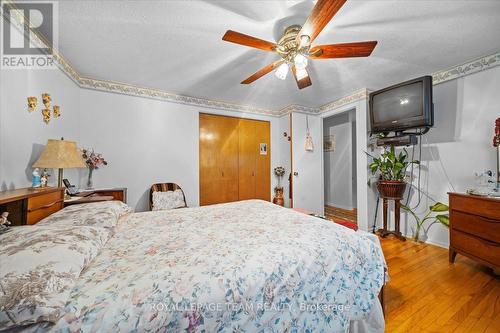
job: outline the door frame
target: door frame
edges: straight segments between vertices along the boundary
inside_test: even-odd
[[[367,123],[368,111],[367,99],[363,98],[362,100],[356,101],[322,113],[319,115],[323,124],[325,118],[353,110],[355,111],[356,127],[356,172],[357,182],[356,187],[358,227],[362,230],[369,231],[370,221],[369,222],[370,215],[368,211],[368,180],[369,178],[367,165],[368,161],[366,154],[367,145],[368,129]],[[323,205],[324,207],[324,181],[325,177],[324,164],[324,154],[322,154],[322,185]],[[323,133],[323,126],[321,126],[322,134],[322,145],[324,140]]]

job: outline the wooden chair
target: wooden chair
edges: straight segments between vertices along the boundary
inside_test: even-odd
[[[158,184],[153,184],[150,189],[149,200],[149,209],[152,210],[153,206],[153,192],[161,192],[174,191],[179,189],[182,192],[184,201],[184,207],[187,207],[185,196],[184,192],[180,186],[174,183],[156,183]]]

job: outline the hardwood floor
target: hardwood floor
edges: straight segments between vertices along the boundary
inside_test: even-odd
[[[325,216],[329,219],[340,219],[347,220],[352,222],[357,223],[357,209],[349,210],[347,210],[332,206],[328,205],[325,205]]]
[[[386,332],[500,332],[500,278],[494,276],[489,269],[459,254],[455,264],[448,264],[448,250],[430,245],[415,243],[409,240],[405,242],[390,238],[381,240],[383,249],[389,269],[390,280],[385,289],[386,317]]]

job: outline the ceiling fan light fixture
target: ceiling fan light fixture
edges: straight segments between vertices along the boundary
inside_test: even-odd
[[[297,53],[294,58],[294,63],[295,67],[299,70],[303,70],[307,67],[308,63],[308,62],[307,58],[303,55],[299,53]]]
[[[304,69],[306,68],[302,69],[296,68],[296,77],[298,81],[299,81],[307,77],[308,76],[308,72]]]
[[[287,63],[284,63],[280,65],[275,72],[275,76],[281,80],[285,80],[287,76],[289,69],[289,67]]]
[[[300,38],[300,46],[302,47],[311,45],[310,44],[310,37],[307,35],[301,35]]]

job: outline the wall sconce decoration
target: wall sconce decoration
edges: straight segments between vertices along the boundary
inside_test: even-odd
[[[30,96],[32,97],[27,97],[28,105],[28,112],[30,112],[30,113],[34,111],[37,105],[37,99],[38,98]]]
[[[44,104],[46,108],[50,108],[51,101],[51,97],[50,94],[46,93],[44,93],[42,94],[42,98],[43,104]]]
[[[42,113],[43,121],[47,124],[49,123],[51,118],[50,109],[46,109],[48,108],[44,109],[43,108]]]
[[[54,118],[59,118],[61,114],[60,113],[60,107],[58,105],[54,105],[53,108],[53,112]]]
[[[52,99],[49,93],[42,93],[42,102],[45,107],[41,110],[42,116],[43,121],[47,124],[51,121],[51,105]],[[33,112],[37,106],[37,98],[32,96],[27,97],[28,105],[28,112]],[[52,113],[54,118],[59,118],[61,115],[60,105],[54,105],[52,108]]]

